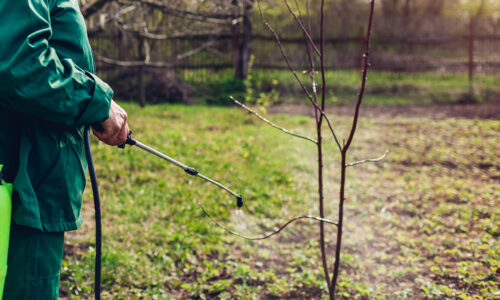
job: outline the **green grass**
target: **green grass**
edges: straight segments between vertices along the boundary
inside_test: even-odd
[[[104,226],[103,297],[110,299],[140,298],[155,299],[237,299],[288,298],[318,299],[325,296],[325,287],[318,261],[317,225],[308,221],[293,225],[279,236],[261,242],[249,242],[230,235],[212,223],[197,205],[198,200],[218,220],[235,230],[254,236],[270,231],[290,217],[305,214],[316,215],[315,148],[313,144],[287,136],[234,108],[166,105],[149,106],[144,109],[125,103],[136,138],[215,178],[244,195],[246,201],[242,213],[238,213],[233,197],[136,148],[118,149],[93,142],[93,152],[101,188]],[[347,190],[346,225],[338,294],[345,298],[432,298],[493,299],[498,297],[498,275],[500,250],[499,235],[500,192],[498,185],[500,170],[498,166],[500,129],[500,121],[405,119],[362,119],[350,159],[355,160],[377,156],[388,148],[391,152],[384,162],[349,169]],[[85,222],[81,229],[68,234],[62,276],[62,293],[68,297],[87,299],[92,295],[94,246],[90,187],[85,193],[83,211]],[[327,216],[335,221],[338,174],[338,158],[331,142],[327,147]],[[313,120],[301,116],[271,115],[273,121],[303,134],[313,135]],[[334,118],[340,132],[347,132],[347,117]],[[335,240],[335,228],[327,227],[330,254]]]
[[[368,75],[367,92],[364,103],[366,105],[392,105],[448,103],[479,102],[498,99],[500,92],[500,75],[475,75],[474,87],[475,99],[469,99],[469,84],[467,74],[429,73],[398,73],[375,71],[370,70]],[[235,94],[243,98],[244,83],[233,78],[232,71],[221,71],[217,73],[201,73],[197,76],[192,77],[188,70],[186,74],[181,74],[181,79],[196,87],[195,97],[207,103],[224,104],[229,94]],[[253,70],[246,84],[259,92],[269,93],[273,88],[280,92],[279,103],[307,103],[307,99],[303,95],[294,78],[289,71],[267,70]],[[345,105],[352,102],[356,97],[360,84],[361,76],[360,72],[345,70],[327,71],[327,100],[329,104]],[[310,81],[309,75],[298,72],[300,77],[307,85]]]

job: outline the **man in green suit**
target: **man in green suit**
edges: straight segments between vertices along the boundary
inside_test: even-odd
[[[82,223],[80,211],[87,166],[84,151],[83,129],[85,125],[102,124],[103,131],[93,133],[102,141],[110,145],[118,145],[124,143],[128,134],[127,115],[112,99],[113,92],[109,86],[94,75],[93,59],[84,21],[79,9],[77,0],[0,0],[0,135],[0,164],[4,165],[4,178],[14,184],[11,239],[9,246],[8,269],[3,299],[57,299],[63,250],[64,232],[77,229]]]

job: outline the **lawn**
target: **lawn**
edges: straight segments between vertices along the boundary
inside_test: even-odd
[[[326,294],[320,267],[316,224],[311,221],[295,223],[280,235],[267,240],[252,242],[230,235],[211,221],[203,212],[198,203],[219,221],[232,229],[253,236],[263,235],[293,216],[307,214],[316,215],[315,145],[282,134],[244,112],[232,107],[164,105],[149,106],[143,109],[133,104],[125,104],[136,138],[198,169],[201,173],[215,178],[244,195],[245,205],[241,211],[236,209],[233,197],[136,148],[116,149],[93,141],[93,153],[101,188],[104,226],[103,297],[117,299],[321,299]],[[350,168],[348,173],[346,219],[340,280],[338,292],[343,298],[382,299],[430,298],[495,299],[499,298],[500,254],[500,186],[500,142],[500,121],[491,120],[391,118],[362,119],[349,160],[356,160],[378,156],[388,148],[391,152],[383,162]],[[89,187],[84,196],[84,225],[77,231],[67,234],[62,275],[62,297],[87,299],[92,295],[94,247],[93,206]],[[327,147],[327,217],[336,220],[338,157],[331,142]],[[268,115],[276,123],[303,134],[314,135],[314,121],[308,116]],[[333,119],[340,133],[346,133],[348,117],[338,117]],[[327,227],[329,252],[333,254],[335,228]]]

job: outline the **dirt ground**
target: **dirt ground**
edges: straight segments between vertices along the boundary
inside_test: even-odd
[[[419,106],[415,105],[399,106],[365,106],[361,108],[361,116],[372,118],[392,118],[396,117],[413,118],[420,118],[425,117],[435,119],[460,118],[471,119],[485,119],[500,120],[500,99],[497,100],[479,104],[458,104],[426,105]],[[299,114],[313,116],[313,110],[311,106],[305,105],[279,105],[268,108],[269,113]],[[347,106],[336,106],[327,108],[327,112],[334,114],[349,115],[353,114],[353,107]]]

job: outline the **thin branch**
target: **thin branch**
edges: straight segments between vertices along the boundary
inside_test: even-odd
[[[315,66],[314,59],[311,48],[311,44],[306,42],[306,50],[307,56],[309,59],[309,68],[311,79],[314,102],[317,104],[317,88],[315,75]],[[311,22],[309,4],[309,0],[306,0],[307,22],[309,32],[311,32]],[[319,118],[317,109],[314,109],[315,119],[317,123]],[[300,14],[300,10],[298,2],[296,0],[296,4]]]
[[[198,33],[184,33],[162,34],[152,33],[150,32],[144,33],[128,30],[129,31],[140,35],[146,38],[156,40],[191,40],[189,41],[196,40],[204,40],[212,38],[217,39],[229,39],[233,35],[216,32]]]
[[[324,169],[322,141],[322,127],[323,115],[321,115],[317,118],[316,125],[317,123],[318,146],[318,184],[320,217],[324,217]],[[320,58],[320,67],[322,79],[321,93],[321,108],[316,109],[324,112],[325,106],[326,84],[325,80],[325,69],[324,58],[325,54],[324,49],[324,0],[321,1],[320,20],[320,49],[321,53]],[[330,281],[326,251],[325,232],[324,223],[320,221],[320,243],[322,264],[325,278],[330,294],[332,293]],[[315,102],[317,108],[317,96]]]
[[[123,67],[139,67],[143,66],[155,68],[164,68],[171,69],[175,67],[174,65],[168,63],[158,62],[150,62],[146,63],[143,61],[121,61],[101,56],[96,55],[95,57],[96,61],[97,61],[108,64]]]
[[[377,158],[371,159],[367,159],[359,161],[346,164],[346,167],[349,167],[358,165],[371,162],[377,162],[382,161],[386,157],[389,152],[389,150],[385,150],[387,151],[381,156]]]
[[[255,111],[245,105],[237,100],[232,96],[228,97],[235,103],[244,109],[251,113],[255,115],[260,119],[269,125],[285,133],[301,139],[307,140],[316,144],[317,144],[317,141],[312,138],[298,134],[279,126],[270,121]]]
[[[209,40],[209,41],[194,49],[192,49],[182,54],[177,55],[176,58],[177,60],[181,60],[196,54],[206,49],[211,47],[216,42],[213,40]]]
[[[364,62],[362,81],[360,91],[356,105],[355,110],[352,126],[349,136],[342,150],[342,151],[346,152],[348,149],[353,139],[357,126],[360,108],[363,98],[366,85],[367,77],[367,73],[369,65],[370,43],[373,21],[375,0],[371,0],[370,7],[370,12],[367,32],[366,39],[366,49],[364,55],[363,54]]]
[[[289,4],[287,0],[283,0],[287,7],[290,12],[294,18],[296,22],[299,26],[302,31],[306,37],[307,40],[311,45],[314,50],[317,54],[317,55],[321,57],[322,55],[322,53],[318,49],[312,39],[309,33],[302,22],[298,17]]]
[[[311,216],[306,215],[293,218],[289,220],[283,225],[276,230],[266,235],[259,237],[249,237],[232,230],[218,222],[211,214],[209,214],[202,204],[198,201],[197,203],[203,211],[211,220],[213,222],[218,226],[227,232],[231,234],[247,240],[252,240],[252,241],[269,239],[271,237],[279,233],[292,223],[299,220],[305,219],[309,219],[317,221],[326,223],[337,226],[336,223],[328,219]]]
[[[322,84],[321,88],[322,92],[321,99],[321,108],[324,112],[325,109],[326,89],[326,76],[325,72],[324,51],[324,29],[325,31],[324,24],[324,11],[325,1],[323,0],[321,2],[320,30],[320,50],[322,54],[320,58],[320,65]]]
[[[299,14],[299,17],[303,17],[302,14],[299,3],[298,4],[298,0],[294,0],[297,10]],[[309,25],[308,31],[311,32],[311,29]]]
[[[265,18],[260,4],[260,0],[257,0],[257,4],[261,18],[262,18],[263,22],[268,29],[272,34],[275,40],[279,47],[281,54],[285,61],[289,69],[292,73],[296,80],[299,84],[304,92],[311,102],[313,102],[312,96],[305,86],[301,79],[299,78],[288,57],[288,56],[284,50],[282,43],[280,38],[276,32],[270,25]]]
[[[213,48],[208,48],[207,51],[216,55],[220,57],[224,57],[228,54],[226,53],[225,53],[219,50],[212,47]],[[217,65],[214,65],[214,69],[217,69],[216,66]]]
[[[260,5],[260,0],[257,0],[259,11],[264,24],[273,35],[280,49],[282,55],[289,69],[292,73],[296,80],[299,84],[311,103],[325,119],[340,151],[342,148],[338,140],[334,130],[324,110],[319,107],[317,103],[316,104],[313,97],[310,93],[305,86],[302,81],[298,76],[283,48],[283,47],[280,41],[280,38],[275,31],[270,25],[265,18],[263,14],[262,9]]]

